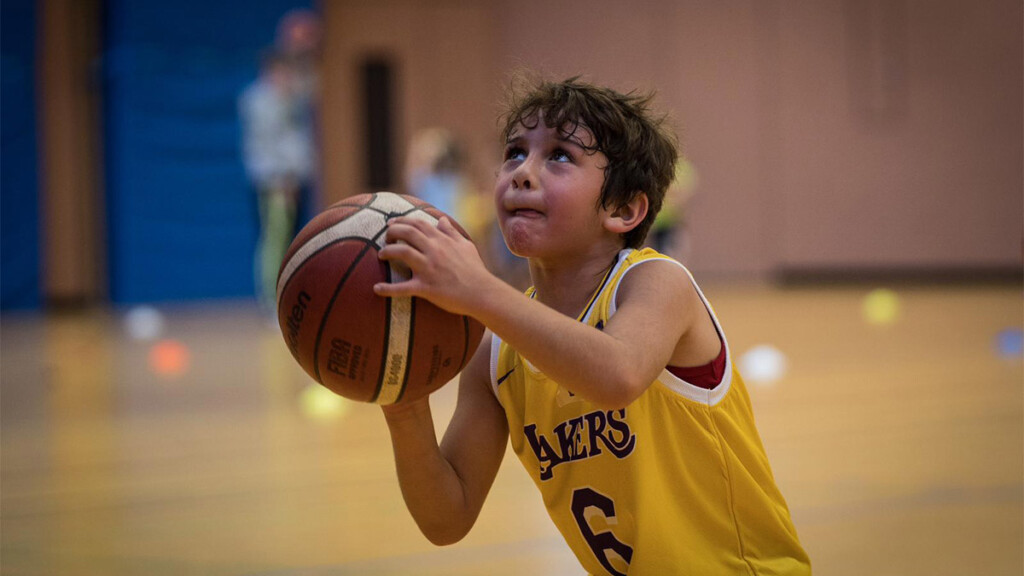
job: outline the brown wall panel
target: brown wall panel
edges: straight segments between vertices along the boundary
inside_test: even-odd
[[[39,3],[41,29],[40,104],[40,178],[44,237],[43,241],[44,297],[49,301],[78,303],[93,301],[105,293],[102,223],[102,197],[99,184],[101,167],[98,128],[98,98],[94,64],[99,48],[100,4],[98,0],[53,0]]]

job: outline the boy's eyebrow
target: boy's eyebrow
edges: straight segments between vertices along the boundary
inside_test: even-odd
[[[581,139],[573,134],[562,136],[561,134],[557,139],[563,142],[572,144],[581,148],[586,148]]]
[[[581,148],[587,148],[578,137],[573,134],[564,135],[560,134],[555,139],[561,142],[572,144]],[[510,136],[509,136],[505,143],[507,145],[520,143],[525,138],[521,135],[515,134]]]

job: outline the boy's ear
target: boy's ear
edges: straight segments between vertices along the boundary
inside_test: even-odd
[[[649,206],[649,202],[646,194],[638,193],[628,202],[612,210],[606,215],[604,224],[606,229],[617,234],[625,234],[632,230],[642,222],[648,213]]]

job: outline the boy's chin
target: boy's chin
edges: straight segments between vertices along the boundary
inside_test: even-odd
[[[521,258],[530,258],[533,254],[529,247],[529,243],[522,239],[518,239],[514,237],[505,236],[504,238],[506,247],[515,256]]]
[[[534,239],[522,222],[516,222],[513,217],[502,223],[501,230],[506,247],[515,255],[519,257],[526,258],[530,257],[531,253],[530,246],[534,243]]]

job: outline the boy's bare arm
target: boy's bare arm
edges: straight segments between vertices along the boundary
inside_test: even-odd
[[[412,403],[389,406],[383,409],[392,439],[399,481],[407,507],[423,533],[433,544],[444,545],[456,542],[466,535],[476,520],[502,460],[507,442],[508,431],[504,413],[490,389],[489,374],[490,338],[488,334],[460,377],[457,407],[440,446],[436,440],[432,416],[427,397]]]
[[[619,289],[616,314],[603,330],[596,330],[529,298],[487,271],[472,244],[461,236],[444,220],[438,227],[412,222],[398,233],[406,244],[393,244],[382,250],[382,257],[402,259],[413,269],[413,280],[399,284],[378,285],[378,293],[385,295],[416,295],[424,297],[451,311],[474,316],[556,382],[601,407],[611,409],[622,408],[638,397],[666,366],[678,342],[694,323],[695,311],[703,312],[688,276],[680,267],[669,263],[652,263],[639,266],[628,274]]]
[[[616,313],[601,331],[562,314],[512,289],[506,302],[502,302],[497,290],[482,291],[494,297],[484,298],[476,317],[512,346],[547,376],[601,408],[616,409],[625,407],[642,394],[668,364],[677,343],[692,324],[693,305],[685,288],[692,287],[681,268],[668,262],[644,264],[630,271],[618,289]]]

